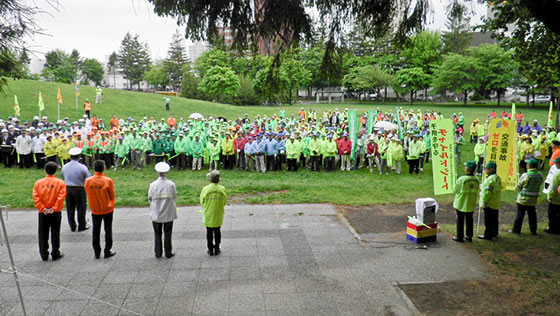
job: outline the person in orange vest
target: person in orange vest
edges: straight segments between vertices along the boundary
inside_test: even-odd
[[[84,106],[85,114],[87,115],[88,119],[90,118],[91,106],[91,104],[88,98],[86,98],[85,101]]]
[[[168,119],[168,124],[170,128],[175,127],[177,123],[177,121],[175,117],[174,118],[174,114],[171,114],[169,118]]]
[[[66,186],[63,180],[56,178],[55,174],[58,168],[57,163],[50,161],[45,166],[46,177],[37,181],[34,186],[33,193],[34,204],[39,213],[38,225],[39,241],[39,249],[40,255],[43,261],[48,261],[49,249],[48,241],[50,231],[52,249],[51,254],[53,262],[65,256],[60,251],[60,240],[61,214],[66,196]]]
[[[74,146],[79,148],[82,149],[83,149],[84,145],[84,141],[81,137],[81,133],[79,132],[78,131],[75,135],[76,137],[73,143],[74,143]]]
[[[306,117],[306,115],[305,111],[303,107],[301,107],[301,109],[299,113],[298,112],[298,116],[302,118],[304,121]]]
[[[84,185],[92,214],[93,227],[92,232],[93,235],[92,242],[95,258],[99,259],[101,254],[100,235],[102,223],[104,225],[105,239],[104,258],[109,258],[117,254],[112,249],[113,240],[112,237],[112,227],[113,215],[116,198],[113,179],[106,177],[104,173],[106,163],[102,160],[95,160],[94,165],[95,175],[86,179]]]
[[[110,127],[111,129],[115,127],[118,129],[119,125],[119,121],[116,115],[114,114],[113,113],[112,119],[110,121]]]

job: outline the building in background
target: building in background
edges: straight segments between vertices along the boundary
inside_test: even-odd
[[[129,89],[129,85],[124,75],[118,67],[114,69],[110,69],[107,65],[109,60],[109,55],[106,55],[103,63],[104,65],[104,75],[102,83],[102,86],[106,88],[110,88],[126,90]],[[149,84],[145,81],[140,82],[140,89],[144,91],[148,90]],[[138,89],[137,85],[135,85],[132,89]]]
[[[188,57],[191,62],[195,62],[204,52],[209,51],[211,47],[209,43],[201,41],[198,41],[188,46]]]

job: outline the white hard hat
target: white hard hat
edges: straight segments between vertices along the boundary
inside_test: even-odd
[[[156,172],[161,173],[165,173],[169,171],[170,169],[170,165],[165,162],[160,162],[156,164],[155,167]]]

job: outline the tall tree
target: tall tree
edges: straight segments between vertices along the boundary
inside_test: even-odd
[[[168,84],[176,90],[180,89],[182,78],[182,67],[189,62],[186,56],[185,48],[183,43],[184,39],[181,34],[177,31],[173,36],[169,47],[168,52],[167,58],[163,62],[164,69],[167,73],[168,77]]]
[[[118,56],[119,66],[122,70],[124,77],[128,80],[130,89],[133,85],[138,85],[138,89],[140,89],[140,83],[143,79],[145,71],[149,70],[149,67],[151,63],[148,45],[146,43],[142,44],[139,40],[139,35],[132,36],[128,32],[121,43]]]
[[[76,64],[74,59],[68,54],[62,50],[56,49],[57,50],[50,51],[45,54],[45,61],[44,68],[41,75],[48,81],[52,81],[66,83],[73,83],[76,81],[78,74],[78,68]]]
[[[108,71],[112,73],[113,75],[114,83],[114,87],[117,88],[116,83],[116,73],[118,66],[118,56],[116,52],[112,52],[109,57],[107,65]]]
[[[436,91],[444,92],[447,91],[451,91],[455,93],[462,93],[464,104],[466,105],[469,92],[478,87],[478,79],[476,75],[481,69],[481,65],[475,57],[471,56],[465,56],[453,53],[452,53],[445,56],[443,62],[436,70],[433,77],[432,85]]]
[[[380,90],[392,84],[392,76],[377,66],[367,65],[364,66],[353,68],[351,72],[344,77],[343,83],[345,87],[351,90],[362,92],[369,92],[374,91],[381,95]]]
[[[81,71],[82,73],[82,79],[84,84],[88,84],[90,80],[96,85],[101,85],[103,78],[104,74],[104,70],[102,64],[98,60],[91,58],[86,58],[82,63]]]
[[[215,48],[210,50],[203,53],[194,63],[194,67],[200,77],[204,77],[207,71],[212,68],[216,66],[225,67],[230,67],[230,56],[226,51]]]
[[[150,66],[150,70],[146,71],[144,75],[145,80],[153,86],[157,88],[161,88],[165,89],[165,88],[169,83],[169,77],[164,65],[163,62],[158,62]]]
[[[458,4],[447,7],[447,19],[445,23],[447,30],[442,32],[442,36],[444,49],[444,53],[462,53],[470,44],[472,40],[469,11],[464,4]]]
[[[426,76],[431,77],[434,71],[442,61],[443,45],[440,34],[437,32],[423,31],[410,38],[410,42],[405,47],[402,53],[403,56],[407,62],[412,67],[420,68]],[[427,85],[425,89],[424,97],[427,98]]]
[[[216,98],[219,103],[221,101],[223,96],[236,96],[239,88],[240,88],[240,83],[239,79],[236,75],[231,68],[219,66],[215,66],[210,68],[207,73],[202,80],[199,85],[199,89],[211,96]]]
[[[421,67],[414,67],[412,68],[406,68],[402,69],[397,72],[393,81],[393,86],[395,90],[404,93],[409,93],[410,97],[410,102],[412,106],[414,99],[415,94],[418,90],[425,89],[430,83],[430,76],[424,73]]]

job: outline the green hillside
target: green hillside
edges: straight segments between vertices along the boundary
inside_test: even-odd
[[[136,119],[152,115],[157,119],[163,117],[168,117],[169,113],[174,113],[176,117],[186,117],[195,111],[207,116],[222,116],[233,120],[238,115],[243,115],[247,113],[251,116],[258,114],[269,116],[279,111],[281,107],[273,106],[235,106],[182,98],[178,97],[171,97],[171,112],[165,112],[164,97],[157,94],[109,89],[104,89],[104,103],[99,105],[92,104],[92,113],[108,120],[115,113],[120,119],[131,116]],[[95,88],[82,86],[77,112],[74,85],[28,80],[11,81],[4,94],[0,96],[0,117],[5,118],[14,115],[13,107],[14,95],[18,96],[21,112],[21,118],[27,120],[38,114],[38,93],[42,92],[46,108],[42,114],[48,116],[51,120],[57,118],[57,88],[60,87],[64,102],[61,106],[61,118],[68,117],[72,120],[79,118],[83,115],[83,103],[86,97],[95,102]],[[467,123],[475,118],[485,119],[492,107],[499,111],[502,109],[492,106],[469,105],[465,107],[461,104],[425,104],[421,103],[412,106],[416,109],[441,111],[446,116],[456,112],[462,111],[465,115]],[[360,103],[348,103],[342,104],[311,104],[305,105],[305,109],[315,109],[319,113],[329,109],[348,107],[362,112],[379,107],[383,110],[395,109],[396,104]],[[522,110],[527,119],[538,119],[542,123],[546,119],[547,111],[545,106],[527,109],[519,105],[518,110]],[[300,105],[285,105],[288,115],[295,114],[299,111]],[[411,107],[407,104],[398,103],[406,109]],[[501,107],[509,110],[510,104]]]

